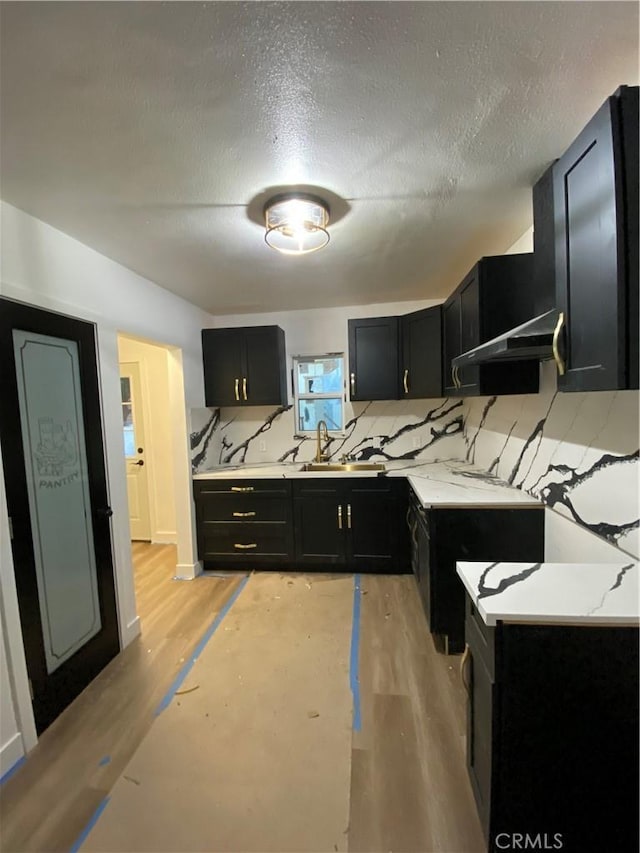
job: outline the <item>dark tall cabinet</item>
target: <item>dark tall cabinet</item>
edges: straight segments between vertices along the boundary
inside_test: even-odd
[[[444,394],[451,396],[472,396],[536,393],[539,387],[539,366],[537,361],[524,361],[512,364],[482,364],[456,368],[452,366],[453,358],[513,328],[531,318],[533,294],[533,253],[526,254],[484,257],[472,268],[443,306],[444,359],[443,372]]]
[[[638,87],[621,87],[600,109],[553,167],[556,269],[556,302],[564,321],[561,350],[566,369],[558,378],[558,389],[564,391],[590,391],[638,388]]]
[[[205,391],[205,402],[207,406],[287,405],[285,346],[284,330],[276,326],[258,326],[202,330],[202,339]]]

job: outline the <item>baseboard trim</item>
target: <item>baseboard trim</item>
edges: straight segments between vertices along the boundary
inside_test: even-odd
[[[21,735],[18,731],[11,739],[0,748],[0,782],[4,782],[14,772],[25,757],[25,753]]]
[[[128,623],[122,637],[122,649],[126,648],[132,641],[141,634],[141,625],[139,616],[137,616]]]
[[[202,574],[203,569],[201,561],[196,561],[198,562],[187,564],[177,564],[175,578],[182,580],[191,580]]]

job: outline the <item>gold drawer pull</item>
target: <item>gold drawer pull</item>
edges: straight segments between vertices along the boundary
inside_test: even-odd
[[[351,520],[351,505],[347,503],[347,529],[351,529],[352,525]]]
[[[561,356],[560,356],[558,343],[560,334],[564,323],[564,313],[560,312],[553,336],[552,347],[553,356],[556,363],[559,377],[565,375],[565,364]]]
[[[242,385],[243,395],[244,400],[247,401],[248,398],[247,393],[247,378],[243,377]]]
[[[237,492],[253,492],[255,487],[251,486],[241,487],[239,486],[232,486],[230,491]]]
[[[236,402],[240,400],[239,391],[239,380],[240,379],[236,378],[234,384],[235,398]]]
[[[408,378],[409,370],[405,368],[403,378],[403,385],[405,394],[409,394],[408,382]]]
[[[242,544],[238,543],[234,543],[234,548],[244,550],[257,548],[257,543]]]
[[[350,383],[351,395],[353,396],[355,393],[355,382],[356,380],[355,373],[351,373],[350,376]]]
[[[247,512],[234,512],[232,513],[233,517],[245,518],[250,517],[254,517],[257,513],[253,511],[249,511]]]
[[[470,656],[470,647],[467,642],[460,664],[460,674],[463,685],[465,690],[468,695],[470,695],[470,685],[466,677],[467,662]]]
[[[342,519],[342,506],[338,504],[337,510],[337,514],[338,530],[342,530],[343,526]]]

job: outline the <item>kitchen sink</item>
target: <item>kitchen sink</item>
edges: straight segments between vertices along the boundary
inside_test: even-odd
[[[325,462],[309,462],[302,465],[300,470],[304,472],[348,472],[371,471],[386,471],[384,463],[374,462],[347,462],[343,463]]]

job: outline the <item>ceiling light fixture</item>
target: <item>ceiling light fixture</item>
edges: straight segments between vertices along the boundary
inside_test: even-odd
[[[319,198],[310,194],[292,192],[275,196],[265,203],[264,212],[266,229],[265,240],[270,247],[284,254],[299,255],[313,252],[326,246],[330,239],[327,227],[329,220],[329,209],[327,204]]]

